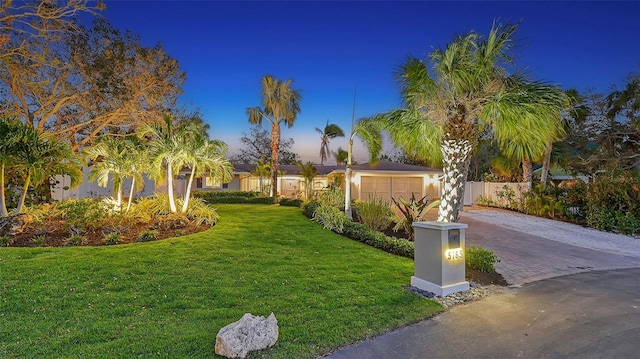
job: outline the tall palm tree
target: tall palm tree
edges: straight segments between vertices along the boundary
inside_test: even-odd
[[[271,173],[272,197],[276,199],[278,191],[277,185],[278,167],[278,152],[280,144],[280,123],[284,122],[289,128],[293,126],[295,119],[300,111],[300,106],[301,96],[299,91],[291,87],[293,80],[281,81],[268,74],[262,77],[262,88],[261,92],[262,102],[262,107],[253,107],[247,108],[247,112],[250,124],[256,124],[260,125],[264,119],[271,124]]]
[[[327,119],[327,123],[324,129],[317,128],[315,129],[321,136],[321,143],[320,152],[321,166],[327,158],[330,152],[329,145],[329,140],[338,137],[344,137],[344,133],[342,129],[338,125],[334,124],[329,124],[329,121]]]
[[[16,209],[17,213],[21,213],[25,202],[27,193],[30,186],[36,186],[41,184],[50,177],[56,175],[69,175],[71,182],[71,187],[75,187],[79,185],[83,175],[82,174],[80,163],[77,157],[69,145],[61,141],[50,133],[46,132],[40,132],[34,129],[30,125],[23,124],[19,130],[18,148],[15,154],[15,160],[14,167],[20,171],[24,177],[23,190]]]
[[[401,88],[403,107],[377,116],[375,120],[383,123],[393,142],[408,151],[426,157],[442,157],[444,183],[441,201],[438,212],[438,222],[456,222],[463,202],[465,185],[471,154],[478,142],[478,135],[489,126],[493,131],[495,140],[504,148],[512,141],[544,147],[560,125],[560,110],[568,103],[565,94],[553,86],[530,80],[521,73],[509,74],[506,69],[513,61],[511,54],[514,44],[513,37],[518,26],[494,24],[486,39],[474,32],[456,38],[443,49],[437,49],[429,56],[434,69],[430,71],[425,63],[410,56],[397,73]]]
[[[182,208],[180,213],[186,213],[188,208],[192,185],[194,178],[207,174],[211,177],[220,179],[223,183],[231,179],[233,168],[231,164],[224,156],[227,150],[225,142],[207,139],[204,131],[192,137],[193,140],[189,142],[186,155],[184,162],[185,166],[191,169],[188,181]]]

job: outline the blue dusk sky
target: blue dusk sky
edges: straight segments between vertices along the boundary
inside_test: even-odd
[[[306,161],[319,162],[320,139],[314,128],[323,128],[327,120],[338,125],[349,134],[354,96],[357,88],[356,119],[399,107],[400,99],[393,73],[408,55],[424,58],[435,48],[444,47],[454,36],[474,31],[487,35],[495,19],[506,24],[521,21],[516,38],[520,41],[516,66],[529,72],[534,79],[556,84],[564,89],[609,91],[611,85],[621,86],[629,72],[640,72],[640,1],[410,1],[406,2],[354,1],[124,1],[106,0],[107,9],[103,14],[115,27],[139,34],[144,45],[152,46],[160,42],[169,55],[177,59],[187,76],[180,104],[190,109],[199,109],[211,126],[210,137],[226,141],[232,154],[237,149],[241,133],[250,131],[245,108],[260,105],[260,78],[267,73],[281,79],[294,79],[293,86],[302,93],[301,111],[291,129],[283,128],[282,138],[294,138],[294,150]],[[331,149],[346,148],[347,140],[338,138],[330,142]],[[367,161],[366,152],[356,145],[355,158],[362,162]]]

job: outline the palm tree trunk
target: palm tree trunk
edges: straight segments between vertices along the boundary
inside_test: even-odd
[[[276,122],[272,124],[271,141],[271,174],[272,186],[271,188],[272,192],[272,196],[274,199],[277,198],[278,190],[278,160],[280,140],[280,130],[279,123]]]
[[[122,208],[123,188],[123,180],[125,179],[121,179],[121,180],[117,187],[117,195],[116,193],[117,199],[117,205],[119,212]]]
[[[533,162],[529,159],[523,159],[522,161],[522,165],[523,175],[522,173],[523,182],[527,182],[531,183],[532,182],[533,172]]]
[[[167,166],[167,188],[169,200],[170,209],[172,213],[177,213],[177,210],[174,198],[173,183],[172,167],[170,163]]]
[[[553,144],[549,142],[546,149],[543,163],[541,173],[540,183],[544,185],[546,185],[548,175],[550,166],[552,150],[553,148]]]
[[[188,181],[185,195],[181,212],[183,214],[187,212],[190,196],[190,194],[194,177],[195,176],[196,166],[194,165],[190,174],[189,181]]]
[[[17,212],[18,214],[22,212],[22,208],[24,205],[26,198],[27,193],[31,178],[31,171],[29,171],[25,180],[24,186],[23,187],[23,191],[17,206]]]
[[[471,154],[473,148],[471,144],[468,140],[463,140],[452,139],[450,140],[442,140],[441,149],[443,156],[443,188],[438,213],[438,222],[457,222],[459,217],[459,212],[462,207],[464,200],[464,191],[466,182],[466,178]]]
[[[0,169],[0,217],[7,217],[8,215],[8,211],[6,207],[5,188],[5,165],[3,162]]]
[[[129,211],[131,206],[134,193],[135,183],[135,178],[132,178],[131,188],[130,191],[127,205],[125,213]]]

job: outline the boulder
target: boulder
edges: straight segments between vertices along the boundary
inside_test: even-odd
[[[265,349],[274,345],[278,338],[278,328],[277,321],[273,313],[267,318],[260,316],[254,316],[247,312],[239,321],[230,324],[222,328],[218,333],[216,337],[215,353],[224,356],[231,358],[245,358],[250,351]]]

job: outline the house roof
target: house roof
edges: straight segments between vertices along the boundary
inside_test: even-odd
[[[352,170],[355,172],[389,172],[410,173],[441,172],[441,170],[428,167],[420,166],[384,161],[379,161],[376,165],[371,165],[370,163],[358,164],[352,166]],[[317,175],[321,176],[325,176],[331,173],[345,173],[345,165],[314,165],[318,171]],[[233,164],[235,173],[240,173],[247,174],[255,170],[256,166],[254,164],[250,164],[236,163],[238,164]],[[278,169],[289,175],[300,175],[300,168],[296,165],[279,165]]]

